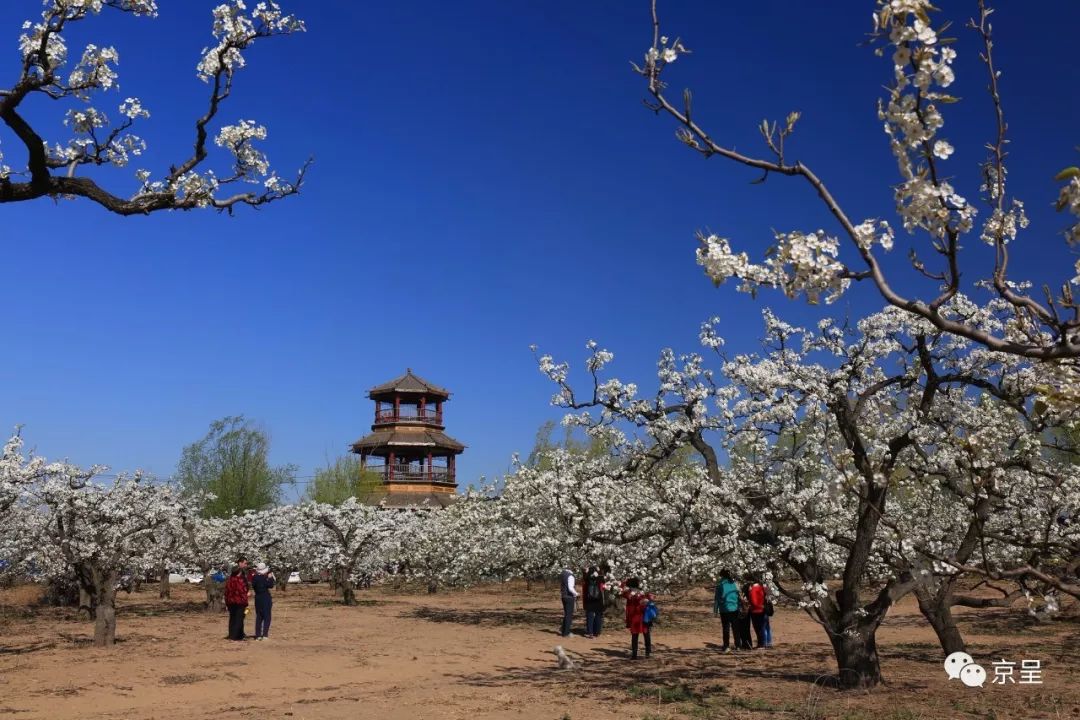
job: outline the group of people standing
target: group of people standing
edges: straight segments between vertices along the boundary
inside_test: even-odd
[[[757,638],[757,648],[766,648],[772,645],[770,618],[774,612],[767,589],[760,579],[756,577],[743,585],[741,589],[730,571],[726,569],[721,571],[720,578],[715,587],[713,610],[715,614],[719,614],[722,622],[723,652],[731,652],[730,636],[734,635],[734,650],[752,650],[751,625]]]
[[[610,566],[604,563],[588,567],[583,574],[583,582],[579,589],[574,571],[568,568],[563,570],[560,576],[560,592],[563,608],[563,618],[560,633],[563,637],[570,637],[576,605],[580,597],[586,616],[585,638],[598,638],[602,632],[605,611],[614,604],[616,596],[625,599],[625,624],[631,635],[631,659],[638,660],[639,638],[644,635],[645,657],[650,657],[652,650],[651,635],[653,611],[647,613],[647,608],[653,601],[653,595],[644,591],[638,578],[629,578],[621,582],[610,580]]]
[[[570,638],[575,610],[580,597],[586,618],[586,630],[583,637],[590,638],[598,637],[602,631],[605,610],[613,604],[612,583],[607,579],[611,568],[605,563],[598,566],[593,564],[583,572],[583,583],[579,586],[574,571],[568,568],[563,570],[560,576],[560,593],[563,609],[563,618],[560,635]]]
[[[563,637],[570,637],[576,607],[580,598],[586,615],[585,638],[595,638],[601,634],[605,611],[614,604],[616,596],[625,599],[625,624],[631,635],[631,659],[638,659],[639,639],[643,637],[645,658],[651,655],[653,622],[658,612],[652,594],[644,591],[638,578],[629,578],[621,582],[610,579],[610,567],[605,564],[591,566],[583,572],[583,582],[579,585],[574,571],[568,568],[560,574],[560,591],[563,608],[563,617],[560,633]],[[756,648],[769,648],[772,644],[770,617],[774,614],[768,590],[760,577],[754,577],[741,585],[729,570],[723,569],[715,587],[713,610],[722,620],[723,652],[728,653],[734,650],[751,650],[755,647],[750,628],[756,636]]]
[[[224,599],[229,615],[228,640],[246,640],[245,627],[245,619],[248,612],[249,600],[253,595],[255,608],[255,640],[268,640],[272,614],[272,597],[269,589],[274,587],[276,579],[265,563],[258,563],[253,569],[249,568],[246,558],[240,557],[225,582]]]

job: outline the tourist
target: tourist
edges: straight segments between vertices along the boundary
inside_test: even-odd
[[[229,629],[228,640],[245,640],[244,622],[248,602],[248,589],[243,577],[241,568],[237,566],[232,569],[230,576],[225,585],[225,601],[229,614]]]
[[[772,647],[771,618],[774,613],[774,605],[770,597],[769,587],[763,584],[765,591],[765,610],[763,624],[765,647],[768,648]]]
[[[578,593],[575,587],[575,576],[571,569],[567,568],[562,571],[560,578],[560,589],[563,608],[563,620],[561,628],[561,633],[562,637],[570,637],[571,633],[574,610]]]
[[[596,565],[589,567],[586,573],[583,603],[586,615],[586,637],[593,638],[597,637],[601,634],[605,604],[604,589],[605,591],[606,578]]]
[[[749,605],[749,614],[757,640],[757,648],[766,647],[766,637],[764,627],[766,619],[766,602],[767,592],[759,577],[755,579],[749,587],[747,593]]]
[[[256,565],[255,574],[252,580],[252,587],[254,591],[255,619],[255,640],[268,640],[269,629],[271,622],[272,600],[270,590],[275,584],[275,577],[269,570],[266,564],[261,562]]]
[[[753,650],[751,635],[751,622],[749,596],[750,583],[745,583],[739,597],[738,617],[736,625],[737,629],[736,638],[736,650]]]
[[[729,570],[725,569],[720,572],[720,578],[716,585],[714,599],[713,611],[721,617],[722,624],[723,652],[730,653],[731,649],[729,638],[734,633],[735,648],[740,647],[738,626],[739,594],[739,589]]]
[[[248,566],[248,563],[245,557],[241,555],[238,557],[237,564],[241,572],[241,576],[247,588],[250,589],[254,573]]]
[[[624,588],[622,595],[626,601],[625,620],[632,637],[631,650],[631,660],[638,660],[639,635],[644,635],[645,658],[650,657],[652,648],[651,641],[651,623],[646,623],[644,614],[646,606],[653,598],[652,594],[644,592],[640,587],[640,582],[638,578],[630,578],[624,582]]]
[[[772,602],[767,597],[766,602],[766,609],[763,626],[765,641],[765,648],[772,648],[771,617],[774,611]]]

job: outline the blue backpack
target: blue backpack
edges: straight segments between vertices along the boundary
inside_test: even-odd
[[[659,615],[659,608],[652,600],[648,600],[643,607],[642,615],[643,621],[646,625],[651,625]]]

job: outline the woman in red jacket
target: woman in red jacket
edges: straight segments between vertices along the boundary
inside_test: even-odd
[[[766,609],[767,590],[758,577],[747,589],[747,596],[750,617],[757,639],[757,648],[763,648],[769,645],[766,639],[765,624],[767,620]]]
[[[224,598],[229,614],[229,625],[228,640],[245,640],[244,624],[245,614],[248,603],[248,589],[239,567],[234,567],[225,585]]]
[[[644,611],[646,603],[653,599],[653,595],[640,590],[640,581],[636,578],[631,578],[625,581],[622,596],[626,601],[626,625],[632,635],[631,656],[632,661],[638,659],[638,649],[639,635],[644,635],[645,657],[648,658],[651,654],[651,627],[644,619]]]

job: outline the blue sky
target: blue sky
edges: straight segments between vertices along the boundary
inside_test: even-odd
[[[614,373],[648,387],[660,347],[695,350],[699,322],[718,314],[731,352],[754,350],[766,303],[792,322],[810,322],[824,311],[765,292],[756,301],[728,286],[715,290],[694,262],[694,231],[707,228],[760,255],[775,230],[834,228],[813,195],[794,180],[752,185],[753,173],[690,153],[673,139],[673,124],[643,108],[644,84],[630,69],[651,40],[647,0],[503,2],[292,3],[309,32],[254,47],[221,122],[252,118],[270,127],[266,152],[282,172],[315,158],[303,195],[257,212],[165,214],[121,219],[86,203],[42,201],[1,207],[6,350],[0,358],[0,425],[23,423],[27,442],[45,456],[171,475],[182,446],[200,437],[214,418],[243,412],[273,435],[273,461],[297,463],[304,477],[368,430],[373,409],[365,390],[410,368],[456,393],[446,409],[448,432],[470,446],[458,463],[462,480],[504,473],[514,451],[529,452],[537,426],[559,414],[546,405],[553,389],[537,371],[528,345],[578,362],[590,337],[616,352]],[[697,116],[739,149],[758,151],[757,122],[801,110],[793,153],[816,169],[854,218],[890,216],[895,168],[874,112],[889,67],[859,43],[869,29],[873,2],[696,3],[668,0],[660,4],[666,32],[695,51],[670,69],[672,88],[693,87]],[[1052,211],[1055,171],[1077,160],[1080,71],[1072,47],[1080,9],[1075,3],[1011,3],[995,15],[1003,93],[1010,122],[1012,188],[1027,203],[1033,222],[1013,266],[1015,276],[1060,283],[1074,259],[1059,236],[1066,219]],[[120,50],[121,91],[98,104],[111,110],[127,95],[139,96],[153,114],[140,130],[152,150],[135,165],[160,172],[190,149],[193,117],[203,110],[206,89],[193,73],[200,49],[209,43],[209,0],[163,0],[156,22],[104,14],[71,34],[71,45],[113,44]],[[959,149],[948,166],[963,194],[977,198],[976,163],[992,130],[984,76],[964,23],[975,3],[945,2],[960,41],[956,92],[964,101],[948,109],[944,134]],[[41,7],[37,0],[10,0],[0,5],[0,61],[16,76],[18,27]],[[879,306],[875,294],[859,288],[827,312],[859,316]],[[38,98],[24,110],[44,131],[60,129],[55,106]],[[22,156],[6,128],[0,128],[0,146],[13,166]],[[122,193],[134,188],[130,171],[103,180]],[[903,235],[893,253],[899,271],[910,239]],[[975,237],[967,247],[977,263],[987,258]]]

